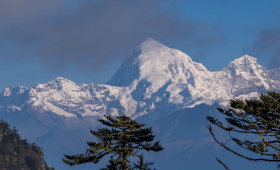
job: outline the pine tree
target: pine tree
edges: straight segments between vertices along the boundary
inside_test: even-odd
[[[148,168],[148,166],[153,164],[155,163],[147,163],[143,164],[144,159],[143,158],[142,154],[138,157],[140,158],[140,162],[138,161],[137,161],[139,165],[137,165],[133,163],[135,167],[139,169],[140,170],[150,170],[152,169]]]
[[[143,162],[144,162],[143,156],[142,155],[144,154],[142,154],[138,156],[140,160],[140,161],[141,162],[137,161],[139,165],[138,165],[134,163],[133,163],[135,167],[133,168],[132,168],[130,164],[129,169],[134,169],[145,170],[150,170],[152,169],[148,168],[149,165],[153,165],[155,163],[150,163],[148,162],[144,164]],[[111,156],[110,165],[106,165],[107,167],[108,168],[104,168],[100,170],[115,170],[120,168],[117,166],[121,163],[118,163],[122,161],[120,160],[113,160],[113,156]],[[156,170],[155,168],[154,170]]]
[[[107,168],[103,168],[100,170],[115,170],[119,168],[118,165],[120,165],[119,161],[120,162],[122,161],[120,160],[113,160],[113,156],[110,156],[111,160],[109,161],[110,165],[106,165]]]
[[[62,158],[63,162],[71,166],[85,163],[92,162],[96,164],[102,157],[110,153],[114,154],[111,158],[110,165],[107,165],[107,169],[110,170],[120,169],[121,170],[130,170],[135,168],[128,167],[127,163],[131,162],[126,159],[131,156],[136,156],[140,158],[143,155],[136,155],[141,148],[147,151],[153,151],[157,152],[164,149],[159,145],[159,141],[152,145],[146,142],[151,142],[156,135],[152,135],[152,128],[141,129],[143,128],[140,128],[146,124],[140,124],[134,120],[129,117],[125,116],[118,116],[116,120],[110,116],[104,115],[110,122],[100,119],[97,120],[107,126],[113,127],[112,131],[106,128],[100,129],[96,132],[97,131],[90,130],[91,133],[98,138],[99,143],[91,142],[87,142],[91,149],[87,149],[86,153],[75,156],[63,155],[70,160],[65,160]],[[118,159],[114,161],[112,157],[118,155]],[[137,144],[133,147],[132,143]],[[142,169],[143,165],[140,165]]]
[[[255,100],[251,99],[249,100],[245,99],[246,104],[241,100],[230,100],[230,104],[231,108],[226,109],[225,107],[221,108],[217,108],[220,112],[230,117],[224,119],[226,119],[228,123],[241,129],[246,131],[233,130],[236,128],[230,126],[227,128],[223,126],[222,122],[216,122],[213,117],[207,117],[208,121],[212,123],[229,132],[234,131],[240,133],[250,133],[257,134],[261,137],[262,141],[260,142],[252,142],[245,140],[245,142],[242,142],[239,140],[230,136],[231,139],[236,142],[239,146],[243,148],[254,152],[263,155],[272,156],[274,160],[268,159],[255,159],[244,156],[232,150],[225,146],[228,139],[224,144],[217,141],[212,131],[211,125],[208,125],[207,127],[215,140],[215,141],[226,149],[243,158],[245,158],[250,161],[254,161],[256,162],[261,161],[276,162],[280,162],[280,147],[279,143],[280,135],[280,127],[278,126],[280,122],[280,94],[273,91],[269,90],[267,95],[261,94],[259,99]],[[266,154],[268,146],[276,150],[277,154]],[[272,136],[277,138],[279,140],[266,141],[263,136]],[[216,160],[224,166],[228,170],[230,169],[224,165],[217,157]],[[256,132],[250,130],[255,128]],[[248,117],[252,115],[252,118]]]

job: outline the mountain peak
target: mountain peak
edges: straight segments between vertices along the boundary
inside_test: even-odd
[[[68,83],[72,84],[76,84],[75,83],[68,79],[61,77],[57,77],[54,81],[58,84],[62,85],[63,84],[70,84]]]
[[[166,82],[175,80],[176,81],[185,77],[187,70],[191,70],[198,69],[207,70],[202,65],[194,62],[192,60],[189,56],[180,51],[179,50],[167,47],[164,45],[151,38],[147,38],[147,40],[141,43],[133,53],[131,57],[125,61],[122,65],[113,76],[106,84],[116,86],[129,86],[132,82],[136,80],[140,81],[144,79],[148,82],[157,86],[163,86]]]
[[[62,77],[58,77],[54,80],[59,81],[67,81],[68,79]]]
[[[227,65],[223,70],[234,69],[256,69],[260,67],[261,67],[258,63],[256,58],[252,57],[248,55],[245,55],[241,57],[234,60]]]
[[[245,55],[241,57],[234,60],[233,62],[238,63],[238,64],[240,63],[244,64],[242,63],[253,64],[257,64],[257,59],[248,55]]]
[[[147,38],[146,41],[145,41],[140,44],[140,48],[143,52],[144,49],[144,51],[146,50],[153,49],[153,50],[157,48],[162,48],[166,47],[166,46],[159,42],[151,38]]]
[[[14,85],[8,88],[5,88],[2,93],[1,96],[9,96],[17,94],[19,94],[23,93],[29,89],[26,87],[21,86],[17,87],[15,87]]]
[[[59,90],[66,88],[67,89],[77,88],[77,87],[76,83],[75,83],[68,79],[61,77],[57,77],[56,79],[51,81],[44,84],[37,84],[34,88],[38,91],[54,89]]]

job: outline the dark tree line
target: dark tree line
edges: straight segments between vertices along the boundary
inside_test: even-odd
[[[21,139],[20,135],[17,133],[18,131],[14,126],[12,131],[10,128],[10,125],[6,122],[1,119],[0,128],[0,169],[3,170],[44,170],[42,169],[49,170],[54,170],[54,168],[49,168],[43,158],[44,154],[42,148],[38,147],[35,143],[29,144],[26,139]]]

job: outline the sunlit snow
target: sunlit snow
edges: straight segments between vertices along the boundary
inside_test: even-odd
[[[202,64],[192,61],[191,57],[176,49],[170,48],[150,38],[138,46],[130,57],[122,65],[111,79],[105,84],[87,84],[83,83],[78,85],[67,79],[60,77],[45,84],[37,84],[34,88],[18,87],[13,86],[5,89],[2,93],[0,99],[0,112],[20,110],[26,105],[42,112],[46,111],[51,112],[68,117],[73,117],[91,115],[102,115],[106,114],[115,115],[123,114],[130,116],[134,119],[139,116],[145,114],[153,114],[153,118],[164,117],[173,112],[185,108],[191,108],[199,104],[204,103],[211,106],[213,103],[228,104],[229,99],[234,99],[257,98],[261,92],[265,93],[267,89],[274,90],[280,90],[279,78],[280,76],[280,69],[267,70],[262,66],[257,63],[257,59],[247,55],[242,56],[229,63],[226,67],[219,71],[213,72],[208,71]]]

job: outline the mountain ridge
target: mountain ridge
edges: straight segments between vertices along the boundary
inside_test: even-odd
[[[18,127],[20,133],[30,141],[38,143],[46,152],[46,159],[51,163],[65,169],[69,168],[60,161],[64,154],[74,155],[76,151],[80,152],[89,149],[85,142],[83,146],[80,142],[92,140],[92,135],[89,131],[89,127],[95,130],[101,126],[96,119],[106,119],[102,115],[110,115],[114,117],[121,115],[125,115],[154,128],[157,136],[157,140],[161,140],[166,150],[161,154],[148,154],[148,157],[157,158],[158,163],[162,161],[163,155],[170,156],[170,151],[174,151],[173,155],[177,155],[176,159],[184,161],[178,154],[185,154],[188,158],[195,154],[197,148],[203,146],[203,158],[209,158],[212,152],[216,151],[217,146],[208,148],[210,154],[204,155],[204,149],[214,142],[206,127],[207,123],[206,116],[214,114],[216,119],[224,117],[214,108],[221,105],[228,106],[230,99],[257,99],[260,93],[266,93],[268,89],[278,92],[280,88],[280,69],[268,70],[257,63],[257,59],[247,55],[241,57],[231,62],[222,70],[214,72],[209,71],[200,63],[194,62],[189,56],[178,50],[167,47],[151,38],[136,47],[132,54],[122,65],[111,79],[105,84],[82,83],[78,85],[70,80],[60,77],[44,84],[37,84],[33,87],[28,88],[23,86],[6,88],[0,95],[0,115],[6,119],[11,125]],[[219,129],[217,133],[221,136],[224,132]],[[166,163],[162,168],[166,166],[174,166],[170,163]],[[179,129],[183,134],[175,133]],[[193,127],[197,129],[193,134]]]
[[[8,103],[0,102],[0,113],[7,110],[20,110],[24,105],[28,105],[38,111],[49,111],[67,117],[73,117],[89,115],[98,115],[102,117],[103,114],[118,115],[124,114],[130,116],[134,119],[145,114],[154,114],[155,118],[163,117],[174,111],[204,103],[211,105],[216,102],[225,104],[228,99],[258,98],[260,92],[265,93],[267,89],[276,90],[280,90],[280,84],[278,78],[280,74],[280,69],[267,70],[262,66],[257,63],[257,59],[247,55],[241,57],[234,60],[221,70],[213,72],[209,71],[200,63],[195,62],[187,55],[176,49],[170,48],[150,38],[138,46],[134,51],[130,57],[122,65],[106,84],[87,84],[83,83],[79,85],[65,78],[59,77],[45,84],[37,84],[34,88],[18,87],[13,86],[4,90],[0,97],[0,101],[4,101],[3,96]],[[14,98],[18,98],[21,96],[21,102],[17,102]],[[164,105],[165,111],[158,107]]]

